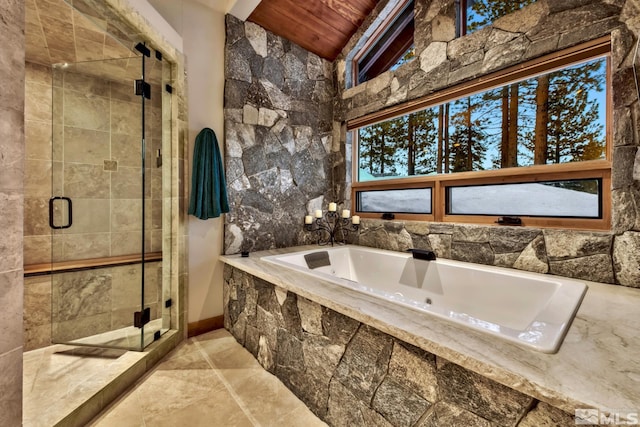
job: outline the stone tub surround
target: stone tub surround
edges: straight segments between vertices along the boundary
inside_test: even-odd
[[[413,221],[386,221],[375,219],[362,219],[360,232],[352,239],[352,243],[364,246],[403,252],[410,248],[433,250],[438,257],[541,273],[548,273],[566,277],[634,287],[640,287],[640,273],[637,256],[640,251],[640,233],[630,232],[617,236],[604,232],[577,231],[501,226],[483,226],[468,224],[432,223]]]
[[[511,389],[507,394],[530,396],[530,402],[541,401],[533,412],[546,414],[546,409],[573,414],[576,408],[597,408],[603,410],[636,410],[640,397],[640,361],[634,355],[640,351],[640,340],[637,336],[637,308],[640,303],[640,291],[625,287],[614,287],[587,281],[589,289],[558,353],[550,355],[533,351],[425,314],[402,308],[296,271],[261,261],[260,257],[316,248],[316,245],[251,253],[247,259],[234,255],[223,256],[221,260],[228,265],[225,277],[225,325],[267,368],[275,371],[300,368],[294,360],[280,362],[281,368],[277,368],[278,354],[273,352],[277,345],[287,345],[285,353],[298,349],[302,342],[303,355],[306,345],[329,345],[324,327],[318,321],[318,313],[329,310],[340,313],[345,325],[360,322],[359,330],[368,330],[377,337],[375,342],[403,342],[421,349],[445,364],[449,361],[451,371],[464,372],[464,376],[491,383],[498,383]],[[305,362],[318,364],[318,368],[327,366],[326,357],[335,353],[326,351],[322,360]],[[445,403],[453,405],[452,411],[460,409],[453,396]],[[282,318],[269,313],[269,307],[280,309]],[[302,339],[316,330],[315,342]],[[275,283],[275,291],[258,292],[257,289],[269,289]],[[254,308],[259,321],[249,315]],[[344,349],[329,347],[339,352],[338,361]],[[444,403],[438,403],[438,408],[447,407]]]
[[[234,253],[310,243],[313,237],[295,224],[302,224],[304,216],[335,201],[334,186],[344,180],[344,156],[337,144],[339,137],[334,131],[333,115],[334,89],[332,64],[251,22],[243,22],[228,14],[226,20],[225,77],[225,164],[230,210],[225,217],[225,253]]]

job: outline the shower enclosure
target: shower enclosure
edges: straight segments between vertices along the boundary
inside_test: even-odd
[[[162,335],[170,326],[171,182],[171,161],[162,162],[162,153],[171,153],[171,67],[159,53],[141,44],[137,44],[138,55],[126,58],[53,65],[52,73],[52,196],[49,202],[49,225],[51,229],[51,330],[52,342],[58,343],[141,350]]]

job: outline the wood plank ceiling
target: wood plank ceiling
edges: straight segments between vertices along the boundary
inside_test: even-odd
[[[376,5],[379,0],[262,0],[247,20],[255,23],[272,32],[293,42],[323,58],[333,61]]]

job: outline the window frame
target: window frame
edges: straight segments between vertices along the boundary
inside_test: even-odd
[[[390,212],[394,214],[397,219],[413,219],[427,221],[435,221],[434,197],[437,190],[436,183],[435,181],[412,180],[411,178],[402,178],[402,185],[398,187],[398,183],[388,181],[397,181],[395,180],[386,180],[372,188],[365,188],[358,186],[357,191],[378,191],[391,190],[414,189],[424,189],[429,188],[431,191],[431,198],[432,202],[430,214],[423,213],[417,214],[408,213]],[[375,218],[379,217],[381,213],[373,212],[368,212],[358,211],[356,214],[366,218]],[[357,205],[356,200],[357,196],[356,191],[352,191],[352,207]]]
[[[601,205],[602,217],[597,219],[556,217],[520,216],[523,226],[578,229],[583,230],[611,230],[611,178],[613,101],[611,59],[611,35],[600,38],[491,73],[468,82],[464,82],[402,104],[347,121],[347,131],[353,132],[351,200],[354,213],[364,218],[380,218],[377,214],[358,211],[356,192],[362,191],[411,188],[432,186],[432,215],[397,213],[394,218],[401,220],[416,220],[453,223],[495,224],[499,215],[446,215],[446,191],[449,186],[536,182],[540,181],[596,178],[602,180]],[[367,126],[507,84],[511,82],[550,72],[599,57],[607,58],[606,65],[605,158],[579,162],[526,166],[484,171],[472,171],[433,175],[404,177],[374,181],[358,182],[358,129]]]
[[[368,54],[370,50],[389,29],[400,15],[404,9],[412,0],[401,0],[391,11],[388,16],[384,19],[362,47],[358,51],[354,56],[351,61],[352,82],[351,87],[354,87],[364,83],[359,81],[359,63],[362,58]]]

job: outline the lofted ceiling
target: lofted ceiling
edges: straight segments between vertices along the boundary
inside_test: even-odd
[[[116,58],[125,58],[139,55],[133,48],[138,40],[123,28],[110,17],[97,12],[91,5],[100,4],[101,0],[26,0],[26,61],[49,66],[58,63],[92,62]],[[268,30],[295,43],[325,59],[334,60],[376,5],[379,0],[261,0],[248,19]],[[120,74],[140,73],[132,63],[120,70],[120,63],[96,65],[96,69],[115,78]]]
[[[251,14],[247,20],[255,23],[272,32],[293,42],[323,58],[333,61],[375,6],[379,0],[262,0]]]

